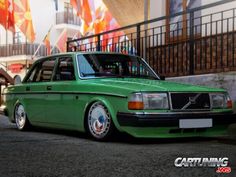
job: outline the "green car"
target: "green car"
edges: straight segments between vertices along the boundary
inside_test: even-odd
[[[114,53],[90,52],[85,53],[69,53],[50,56],[37,60],[33,65],[27,74],[22,83],[6,88],[3,93],[4,101],[2,108],[11,121],[16,123],[18,130],[24,130],[32,126],[40,126],[54,128],[76,130],[89,133],[94,138],[98,140],[103,140],[111,137],[113,132],[117,130],[121,132],[125,132],[135,137],[158,138],[205,136],[217,136],[225,134],[227,129],[228,125],[235,122],[232,112],[232,103],[226,91],[222,89],[210,88],[169,82],[159,77],[143,59],[137,56]]]

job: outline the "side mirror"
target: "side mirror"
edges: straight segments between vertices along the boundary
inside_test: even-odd
[[[160,80],[165,80],[165,76],[161,75],[159,76],[160,78]]]
[[[17,85],[22,83],[21,78],[19,75],[16,75],[14,78],[14,85]]]

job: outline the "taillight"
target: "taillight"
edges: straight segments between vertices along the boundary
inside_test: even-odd
[[[233,108],[233,104],[232,100],[227,100],[227,108],[232,109]]]

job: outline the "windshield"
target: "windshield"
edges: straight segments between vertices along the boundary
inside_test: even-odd
[[[78,55],[77,57],[79,68],[80,76],[83,78],[109,77],[131,77],[140,78],[155,79],[159,79],[155,73],[152,70],[143,60],[138,57],[134,56],[115,54],[85,54],[83,55]]]

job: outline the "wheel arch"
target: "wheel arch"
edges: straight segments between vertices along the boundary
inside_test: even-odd
[[[26,113],[27,113],[27,107],[25,105],[24,101],[19,99],[17,99],[14,104],[13,107],[12,118],[15,123],[15,112],[16,106],[20,104],[23,105],[24,108]],[[28,119],[28,116],[27,117]]]
[[[86,105],[84,111],[83,118],[84,130],[86,131],[87,129],[86,120],[88,113],[89,110],[93,103],[94,104],[96,102],[101,102],[108,110],[111,116],[112,121],[115,126],[115,129],[116,127],[119,131],[119,128],[118,123],[116,117],[116,112],[114,108],[109,100],[110,99],[104,98],[106,97],[102,97],[98,96],[100,97],[95,97],[90,100]]]

